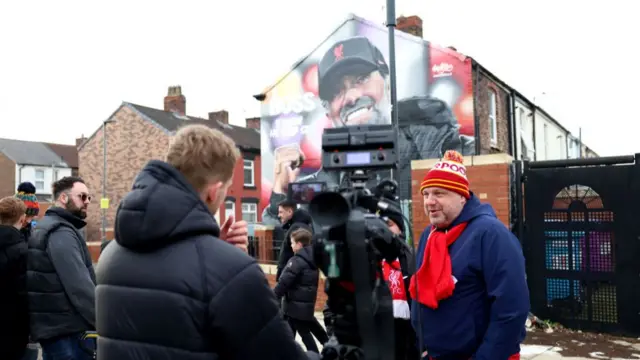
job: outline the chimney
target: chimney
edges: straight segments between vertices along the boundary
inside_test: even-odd
[[[408,17],[401,16],[396,19],[396,26],[397,30],[405,32],[421,38],[423,37],[423,27],[422,20],[419,16],[413,15]]]
[[[225,110],[219,110],[221,111],[209,112],[209,115],[208,113],[209,120],[216,120],[224,124],[228,124],[229,118],[229,113]]]
[[[87,139],[84,135],[83,133],[80,138],[76,138],[76,148],[80,147]]]
[[[261,118],[257,117],[255,118],[247,118],[246,121],[246,126],[247,128],[260,129],[260,124]]]
[[[181,86],[170,86],[168,89],[168,93],[164,100],[164,111],[173,112],[183,116],[186,115],[186,99],[181,90]]]

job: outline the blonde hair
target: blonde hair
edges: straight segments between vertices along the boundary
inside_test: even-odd
[[[11,226],[16,224],[26,212],[26,205],[20,200],[13,197],[7,197],[0,199],[0,225],[4,225]]]
[[[171,140],[168,152],[165,160],[183,174],[188,181],[195,187],[197,191],[201,191],[208,183],[217,181],[226,182],[231,180],[236,163],[240,157],[240,153],[232,139],[220,131],[203,125],[186,125],[178,130]]]

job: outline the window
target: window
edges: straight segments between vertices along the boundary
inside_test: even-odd
[[[45,173],[44,170],[39,169],[35,169],[35,183],[36,191],[40,192],[44,191],[44,183],[45,185],[44,177]]]
[[[242,206],[242,219],[250,223],[256,223],[257,221],[257,204],[253,203],[243,203]]]
[[[60,179],[59,176],[59,172],[58,170],[54,170],[54,175],[52,181],[54,182]]]
[[[497,145],[497,103],[496,105],[497,98],[496,93],[490,89],[489,94],[489,119],[490,135],[491,145]]]
[[[524,109],[520,108],[519,109],[519,121],[520,129],[524,131],[528,130],[527,129],[527,128],[525,120],[525,113]]]
[[[232,201],[226,201],[225,204],[225,219],[232,215],[235,216],[235,203]]]
[[[254,165],[254,161],[252,160],[244,160],[244,186],[255,186],[255,179]]]

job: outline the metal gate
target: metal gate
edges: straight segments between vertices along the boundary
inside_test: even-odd
[[[525,211],[519,211],[513,227],[522,242],[527,265],[527,279],[530,290],[532,312],[539,317],[558,322],[568,327],[590,331],[625,334],[637,336],[640,331],[640,155],[629,156],[515,163],[515,181],[524,185],[515,187],[516,207]]]

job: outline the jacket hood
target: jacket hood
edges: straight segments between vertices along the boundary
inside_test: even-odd
[[[402,126],[415,124],[440,126],[444,125],[457,126],[457,121],[450,107],[442,100],[429,96],[416,96],[398,101],[398,117],[399,125]]]
[[[466,203],[460,215],[456,219],[453,223],[452,226],[465,222],[468,222],[478,217],[483,216],[488,216],[496,218],[496,214],[492,207],[488,204],[484,204],[480,202],[473,192],[471,192],[471,197]]]
[[[165,162],[153,160],[147,164],[136,178],[132,190],[124,198],[119,205],[115,221],[115,239],[122,246],[137,251],[150,251],[193,236],[208,234],[218,237],[220,233],[219,225],[197,193],[180,172]]]
[[[310,215],[307,210],[303,209],[296,209],[293,214],[291,220],[290,219],[291,224],[300,223],[307,224],[305,225],[311,226],[312,222],[312,219]]]
[[[313,246],[309,245],[308,245],[299,250],[295,255],[300,257],[311,266],[312,269],[317,269],[317,267],[313,259]]]

